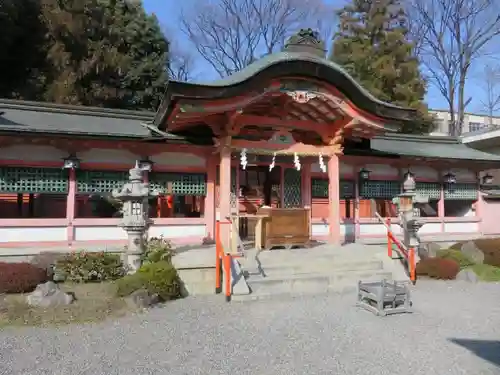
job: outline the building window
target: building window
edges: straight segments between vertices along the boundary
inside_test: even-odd
[[[312,201],[311,214],[313,218],[319,218],[327,220],[329,216],[329,208],[328,191],[329,183],[328,179],[320,178],[311,178],[311,195]],[[344,180],[340,180],[340,205],[339,210],[340,218],[345,219],[350,219],[354,218],[354,195],[355,185],[354,181]]]
[[[75,217],[80,218],[114,218],[122,216],[122,203],[116,199],[112,197],[112,191],[116,189],[120,190],[129,179],[128,172],[122,171],[102,171],[78,170],[76,174],[77,180],[76,203]]]
[[[59,168],[25,168],[8,167],[4,168],[0,168],[0,218],[65,218],[68,188],[69,187],[67,171]]]
[[[399,181],[386,181],[368,180],[370,181],[365,181],[360,185],[359,218],[369,218],[376,217],[375,213],[379,213],[383,217],[397,217],[397,207],[392,203],[392,199],[398,196],[401,191],[401,185]]]
[[[204,204],[206,193],[206,175],[198,173],[150,173],[150,188],[160,193],[158,197],[150,201],[150,217],[156,218],[175,217],[203,217],[205,209]]]
[[[428,202],[424,204],[419,205],[420,213],[420,217],[438,217],[438,203],[440,199],[441,193],[441,184],[437,182],[436,183],[430,182],[416,182],[416,191],[419,196],[428,198]]]
[[[477,185],[473,183],[458,183],[454,184],[444,184],[444,203],[445,217],[460,217],[475,216],[475,211],[474,207],[478,198]]]
[[[478,122],[469,122],[469,132],[473,132],[481,130],[487,127],[487,124]]]

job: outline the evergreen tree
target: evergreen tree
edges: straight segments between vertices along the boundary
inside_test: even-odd
[[[423,100],[426,92],[426,83],[419,72],[419,62],[413,53],[413,45],[407,40],[407,18],[399,0],[352,0],[352,3],[339,10],[338,15],[340,19],[339,29],[335,36],[331,59],[346,69],[359,83],[376,97],[384,101],[398,105],[417,109],[419,114],[417,121],[404,127],[401,132],[408,133],[424,133],[432,131],[433,121]]]
[[[44,64],[43,39],[45,31],[44,26],[39,18],[40,12],[40,4],[38,0],[0,0],[0,23],[1,27],[0,38],[0,69],[2,73],[0,81],[0,97],[36,99],[38,94],[37,78]]]
[[[46,41],[47,60],[50,67],[44,76],[45,86],[44,99],[51,102],[100,106],[111,108],[155,110],[160,102],[167,76],[168,43],[161,30],[156,17],[147,15],[140,2],[121,0],[40,0],[43,2],[42,19],[47,28]]]

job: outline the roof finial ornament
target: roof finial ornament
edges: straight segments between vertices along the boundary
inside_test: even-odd
[[[316,31],[311,28],[306,29],[301,29],[295,34],[290,37],[285,44],[284,48],[284,52],[291,52],[306,53],[315,55],[319,57],[326,58],[326,51],[324,42],[321,40],[320,33]]]

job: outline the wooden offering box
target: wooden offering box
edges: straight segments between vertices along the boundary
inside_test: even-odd
[[[289,249],[293,246],[297,246],[304,247],[308,245],[310,240],[310,214],[309,209],[299,208],[273,208],[263,207],[258,210],[257,215],[263,215],[267,216],[263,219],[261,236],[260,237],[262,241],[261,248],[266,249],[270,249],[274,247],[284,247]]]

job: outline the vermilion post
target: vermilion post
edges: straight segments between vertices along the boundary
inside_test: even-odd
[[[220,221],[217,219],[215,227],[215,240],[216,244],[215,249],[215,254],[216,256],[215,263],[216,280],[215,293],[219,295],[222,291],[222,284],[221,280],[222,272],[222,260],[221,256],[222,252],[221,246],[222,248],[220,237]]]
[[[391,259],[392,257],[392,237],[390,232],[388,228],[387,230],[387,249],[388,255]],[[386,222],[389,229],[391,226],[391,219],[387,217]]]
[[[229,254],[225,254],[224,258],[225,284],[225,293],[226,301],[229,302],[231,301],[231,296],[232,292],[231,287],[231,255]]]
[[[413,283],[415,283],[416,279],[416,275],[415,258],[415,248],[410,248],[409,251],[409,261],[408,259],[409,264],[410,274],[410,278]]]

